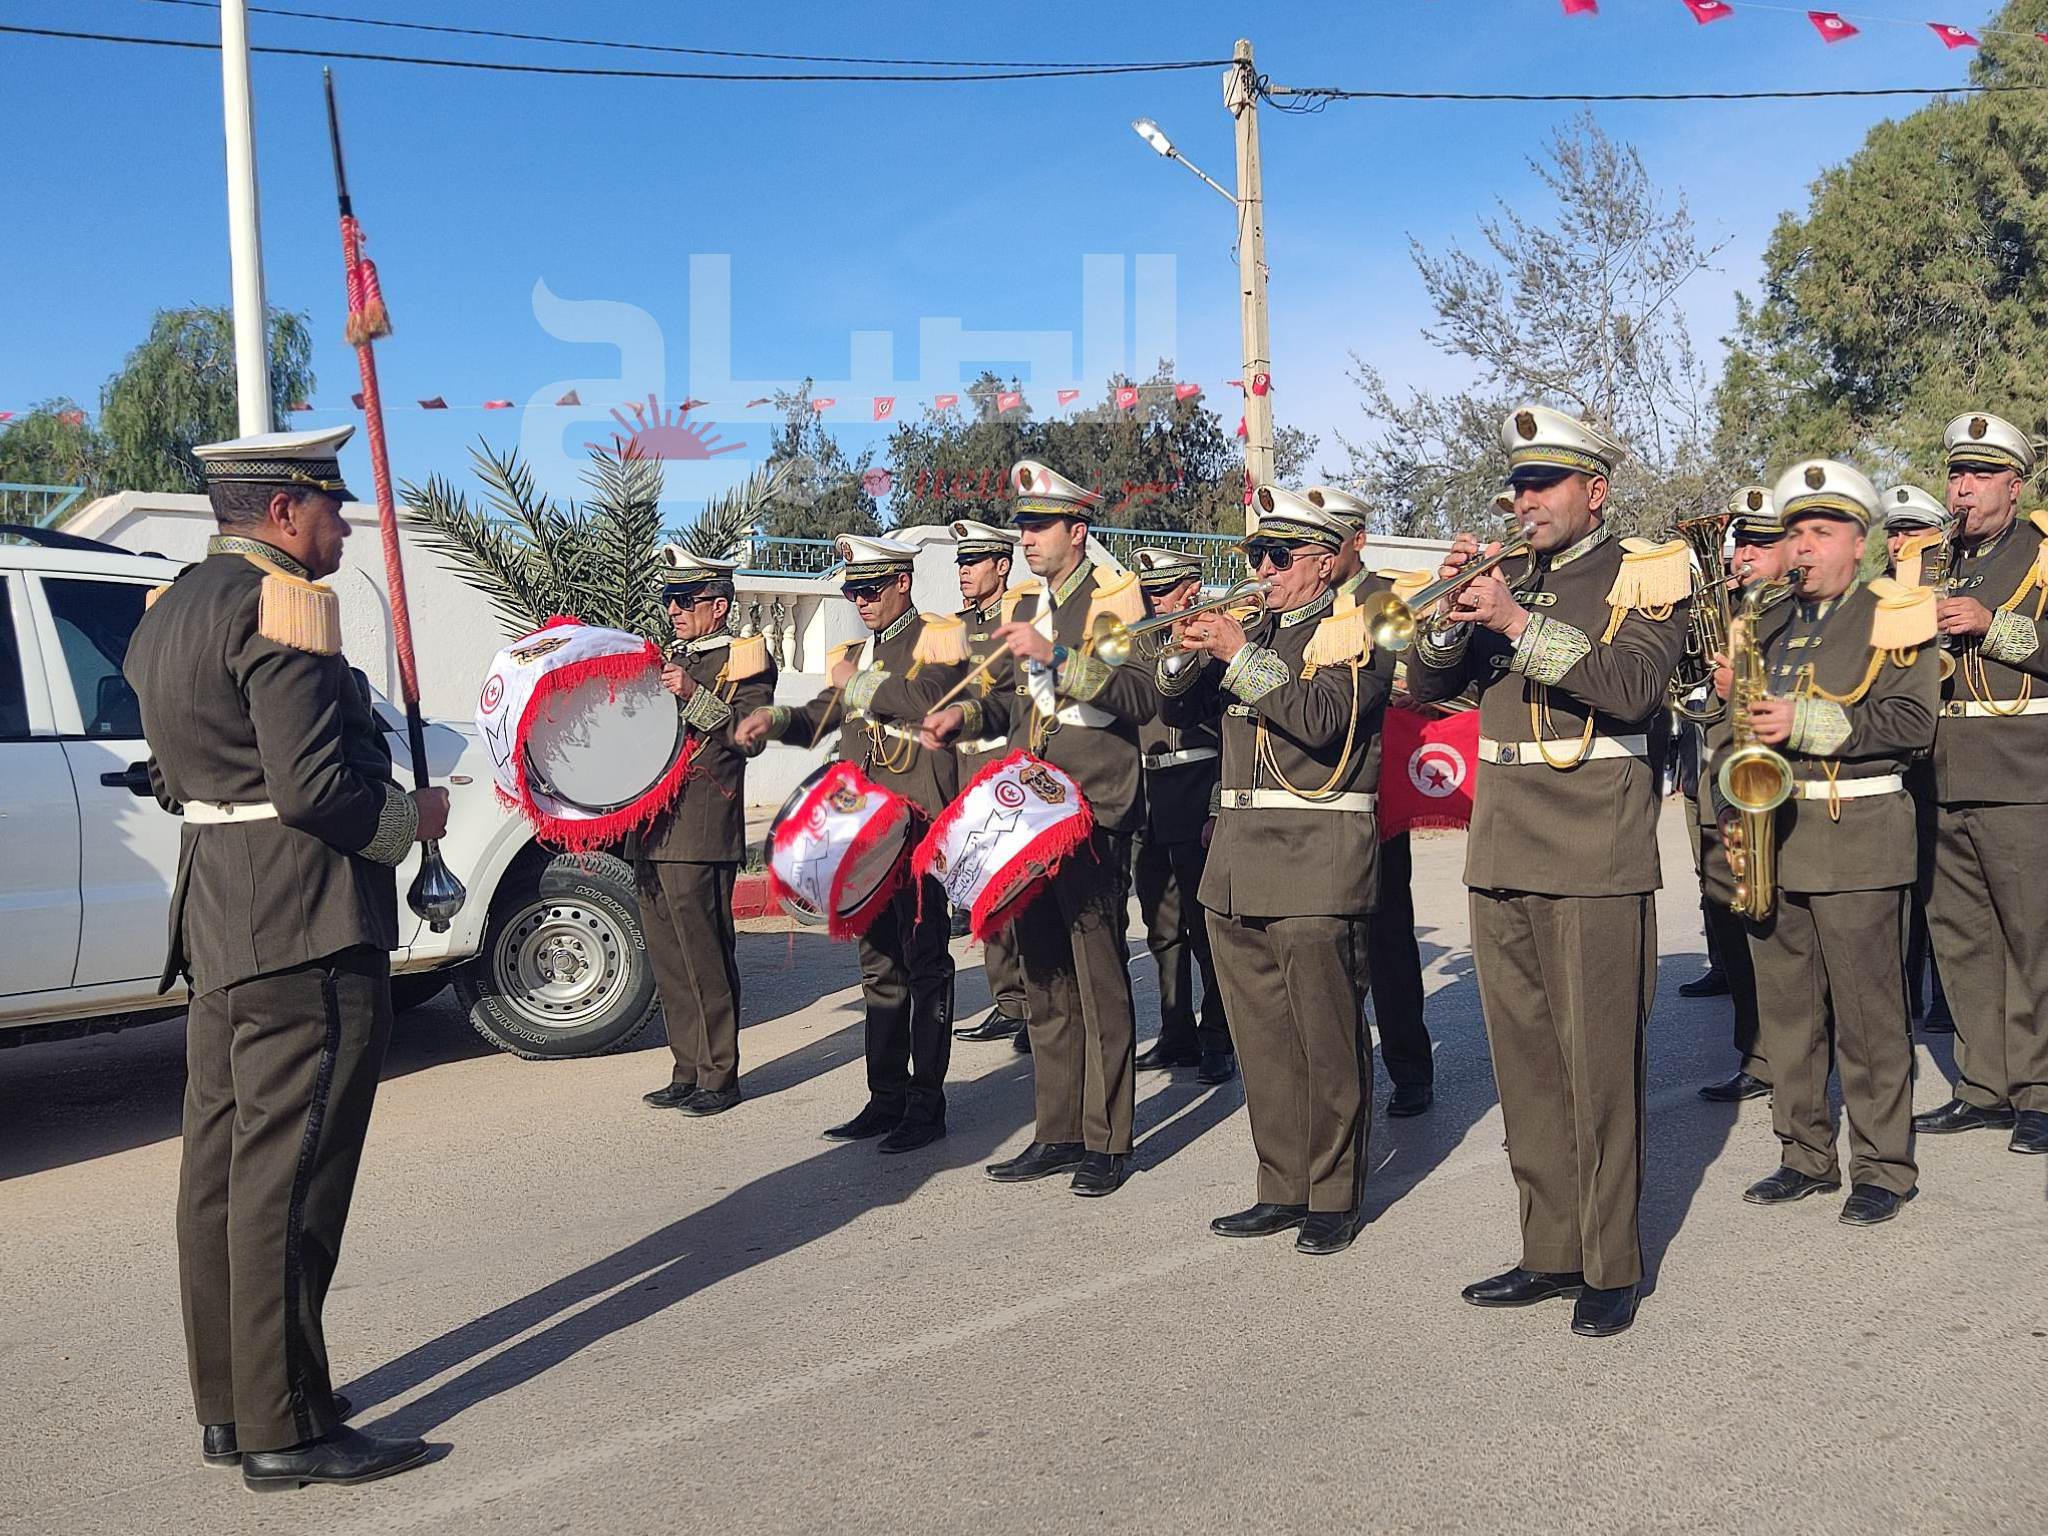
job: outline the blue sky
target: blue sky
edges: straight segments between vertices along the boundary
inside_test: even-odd
[[[470,441],[522,442],[559,478],[624,397],[714,395],[691,370],[690,258],[730,256],[732,378],[833,380],[835,429],[853,450],[882,436],[866,419],[872,394],[916,408],[919,322],[954,316],[970,331],[1082,332],[1083,258],[1120,258],[1127,300],[1119,352],[1142,374],[1137,258],[1172,257],[1176,367],[1234,421],[1238,333],[1230,209],[1132,136],[1130,118],[1154,117],[1194,161],[1228,183],[1233,144],[1216,71],[970,85],[734,84],[543,79],[338,63],[353,189],[399,330],[379,350],[397,475],[465,474]],[[1799,10],[1757,8],[1699,27],[1679,0],[1604,0],[1598,17],[1564,17],[1556,0],[1372,0],[1372,4],[919,6],[352,0],[348,7],[276,1],[355,14],[728,49],[1066,61],[1224,57],[1248,24],[1261,68],[1277,84],[1465,90],[1760,89],[1962,84],[1970,55],[1945,51],[1921,23],[1986,21],[1984,0],[1862,0],[1862,37],[1823,47]],[[8,233],[0,243],[0,411],[66,393],[88,404],[160,306],[228,301],[218,56],[0,36],[0,100],[8,104]],[[1337,103],[1318,116],[1262,115],[1277,415],[1321,436],[1320,464],[1342,463],[1334,433],[1359,421],[1347,356],[1355,349],[1399,383],[1446,384],[1458,371],[1427,348],[1407,240],[1469,239],[1494,202],[1534,196],[1526,161],[1570,106]],[[1696,336],[1712,357],[1777,217],[1901,101],[1603,106],[1602,125],[1636,145],[1666,193],[1686,196],[1707,241],[1728,240],[1719,268],[1686,296]],[[341,276],[316,59],[258,58],[254,63],[270,302],[311,313],[318,340],[318,422],[345,420],[355,361],[341,339]],[[699,67],[686,59],[410,34],[257,15],[257,43],[547,62]],[[130,0],[0,0],[0,23],[196,38],[213,35],[213,15]],[[747,447],[673,474],[675,495],[699,498],[744,470],[768,441],[767,410],[744,411],[721,388],[711,431]],[[417,411],[414,398],[531,400],[579,379],[587,413]],[[853,332],[889,333],[894,370],[854,369]],[[355,444],[344,466],[367,494],[367,459]],[[1033,400],[1058,386],[1101,379],[1026,378]]]

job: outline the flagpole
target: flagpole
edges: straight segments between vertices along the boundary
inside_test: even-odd
[[[220,7],[224,121],[239,433],[245,436],[273,431],[265,290],[261,245],[246,0],[223,0]]]

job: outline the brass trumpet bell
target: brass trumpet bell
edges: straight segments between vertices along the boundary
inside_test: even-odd
[[[1753,814],[1773,812],[1789,799],[1795,786],[1790,763],[1784,756],[1767,745],[1753,743],[1733,750],[1720,765],[1717,780],[1723,799],[1738,811]]]
[[[1147,637],[1160,635],[1179,622],[1198,614],[1217,610],[1244,609],[1240,617],[1248,621],[1263,615],[1268,606],[1264,583],[1253,578],[1238,582],[1218,597],[1169,613],[1162,613],[1130,624],[1106,613],[1098,616],[1091,627],[1087,643],[1090,654],[1110,666],[1119,666],[1149,647]]]
[[[1469,582],[1509,560],[1528,553],[1528,537],[1517,533],[1505,541],[1493,554],[1473,558],[1452,576],[1441,578],[1421,588],[1406,601],[1390,591],[1373,594],[1360,605],[1361,616],[1375,648],[1396,654],[1413,645],[1419,616]]]

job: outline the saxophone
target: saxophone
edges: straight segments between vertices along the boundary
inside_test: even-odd
[[[1767,695],[1765,661],[1755,637],[1756,621],[1766,606],[1789,588],[1783,583],[1759,583],[1745,590],[1740,610],[1731,620],[1729,637],[1731,674],[1729,709],[1732,745],[1717,774],[1718,791],[1731,808],[1722,819],[1723,846],[1736,888],[1729,907],[1738,915],[1753,922],[1767,921],[1776,902],[1776,812],[1795,788],[1792,767],[1786,756],[1757,740],[1747,714],[1750,703]]]
[[[1960,520],[1952,517],[1939,526],[1940,541],[1921,555],[1918,585],[1934,589],[1938,600],[1948,596],[1952,578]],[[1944,682],[1953,676],[1957,666],[1958,638],[1943,634],[1940,638],[1939,675]]]

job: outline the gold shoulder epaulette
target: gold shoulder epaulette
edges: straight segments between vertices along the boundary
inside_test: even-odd
[[[1870,643],[1875,650],[1890,652],[1900,652],[1929,644],[1936,635],[1936,594],[1932,588],[1905,585],[1891,577],[1876,577],[1868,584],[1876,602],[1872,618]]]
[[[1319,621],[1304,650],[1304,663],[1314,667],[1346,664],[1360,659],[1369,648],[1363,612],[1355,603],[1347,602]]]
[[[1396,570],[1379,573],[1391,579],[1393,594],[1405,602],[1434,579],[1434,572],[1427,570]]]
[[[2034,584],[2048,588],[2048,509],[2038,509],[2028,514],[2028,521],[2044,538],[2037,549],[2033,574]]]
[[[145,610],[152,608],[159,599],[171,589],[172,583],[167,583],[150,589],[145,596]]]
[[[1894,573],[1898,584],[1908,587],[1918,586],[1923,557],[1929,550],[1939,546],[1945,537],[1940,529],[1930,528],[1907,536],[1903,539],[1894,562]]]
[[[921,612],[922,627],[913,647],[913,661],[920,664],[951,665],[964,662],[968,655],[965,620],[957,616]]]
[[[1607,599],[1611,607],[1636,611],[1665,610],[1690,596],[1692,589],[1692,563],[1690,546],[1683,538],[1660,544],[1642,538],[1624,538],[1621,542],[1624,554]]]
[[[1113,574],[1105,568],[1097,568],[1093,578],[1094,586],[1089,605],[1088,622],[1091,627],[1102,614],[1109,614],[1126,624],[1137,622],[1145,617],[1143,596],[1135,572]]]
[[[1006,591],[1000,600],[1000,616],[1003,623],[1014,622],[1016,610],[1024,596],[1039,597],[1043,590],[1042,584],[1035,579],[1021,582]]]
[[[856,659],[869,638],[865,636],[836,643],[828,647],[827,664],[828,671],[842,660],[849,659]]]
[[[316,655],[337,655],[341,650],[338,597],[331,587],[294,576],[257,556],[243,556],[265,573],[259,597],[258,633],[273,642]]]
[[[748,680],[764,673],[768,666],[768,653],[765,635],[735,636],[728,648],[727,660],[723,670],[725,681],[732,682]]]

